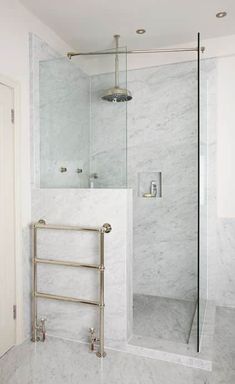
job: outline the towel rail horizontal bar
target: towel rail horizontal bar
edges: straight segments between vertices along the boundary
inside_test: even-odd
[[[35,228],[46,229],[64,230],[81,231],[88,231],[101,232],[103,227],[99,228],[100,227],[85,227],[71,226],[51,224],[46,224],[38,222],[39,223],[35,223],[34,226]]]
[[[99,265],[82,263],[77,262],[60,260],[44,259],[39,258],[35,258],[34,261],[34,263],[43,264],[58,265],[72,267],[77,267],[93,269],[99,270],[103,270],[105,268]]]
[[[50,299],[60,301],[72,302],[79,303],[96,306],[101,306],[100,302],[91,300],[82,299],[71,297],[57,295],[44,293],[39,292],[35,292],[34,295],[38,298]]]

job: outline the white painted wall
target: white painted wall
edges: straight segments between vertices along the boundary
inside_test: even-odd
[[[218,199],[218,216],[226,218],[235,218],[235,174],[234,170],[235,164],[235,86],[235,55],[233,56],[225,57],[218,59],[217,74],[217,119],[218,141],[217,183]],[[234,53],[235,51],[235,44],[234,46]]]

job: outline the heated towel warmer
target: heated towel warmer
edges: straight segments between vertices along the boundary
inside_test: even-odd
[[[81,303],[88,305],[97,306],[99,309],[99,336],[97,340],[99,341],[99,351],[95,354],[99,357],[105,357],[106,354],[104,350],[104,309],[105,305],[104,300],[104,273],[105,269],[104,262],[104,234],[111,232],[112,229],[110,224],[106,223],[101,227],[83,227],[73,226],[55,225],[48,224],[43,220],[39,220],[38,222],[33,224],[33,256],[32,261],[33,265],[32,282],[32,341],[35,342],[41,339],[39,336],[39,331],[43,335],[42,339],[45,340],[45,319],[41,319],[41,324],[38,323],[37,312],[37,298],[56,300],[67,302]],[[100,246],[99,264],[89,264],[72,261],[46,259],[38,258],[37,255],[37,231],[40,230],[86,231],[97,232],[99,236]],[[37,264],[45,264],[84,268],[93,269],[98,270],[100,278],[99,291],[99,301],[89,300],[79,298],[63,296],[40,292],[37,289]]]

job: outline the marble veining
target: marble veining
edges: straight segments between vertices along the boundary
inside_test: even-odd
[[[106,358],[102,360],[97,359],[95,355],[88,353],[87,346],[77,343],[51,338],[46,343],[34,345],[27,342],[11,351],[0,360],[0,380],[6,384],[15,384],[22,383],[29,384],[33,383],[38,384],[44,383],[51,384],[74,383],[90,384],[94,383],[107,384],[131,384],[135,383],[140,384],[168,384],[172,383],[179,384],[209,384],[210,372],[190,368],[146,358],[126,353],[109,350]]]
[[[142,295],[138,295],[134,294],[134,335],[145,336],[154,339],[162,339],[172,341],[172,342],[187,343],[189,339],[194,316],[196,303],[183,300],[178,300],[161,297]]]
[[[128,161],[128,185],[133,189],[134,203],[134,293],[193,300],[196,296],[196,254],[197,170],[196,165],[197,145],[196,131],[197,125],[195,89],[196,83],[195,62],[130,71],[129,76],[129,87],[135,96],[131,103],[118,105],[108,104],[100,100],[100,92],[112,83],[112,74],[93,76],[91,80],[91,102],[90,118],[86,107],[89,102],[88,77],[75,66],[66,71],[67,63],[45,44],[35,40],[32,51],[32,75],[34,82],[32,100],[34,130],[32,140],[34,166],[32,171],[33,221],[41,218],[60,223],[68,219],[68,223],[85,225],[95,222],[99,225],[105,221],[112,221],[117,229],[111,236],[113,249],[108,241],[107,250],[112,257],[106,261],[108,270],[106,289],[113,293],[107,296],[108,309],[106,315],[106,338],[108,343],[121,343],[130,336],[132,327],[131,304],[132,285],[127,276],[131,277],[131,233],[126,231],[131,222],[130,201],[125,191],[81,190],[75,188],[87,187],[89,172],[97,172],[99,178],[94,181],[96,188],[120,188],[126,186]],[[218,220],[216,229],[214,224],[216,200],[214,190],[216,139],[213,125],[214,91],[209,87],[207,102],[208,109],[201,112],[207,120],[208,137],[203,130],[202,141],[203,154],[211,159],[207,165],[209,170],[207,182],[209,198],[208,211],[213,213],[209,219],[209,260],[205,257],[201,284],[203,301],[207,298],[207,262],[212,277],[209,281],[209,295],[219,277],[218,302],[234,305],[234,280],[231,273],[233,266],[231,255],[235,247],[232,237],[234,226],[233,220]],[[79,86],[70,94],[73,99],[72,106],[78,114],[70,116],[67,108],[64,114],[73,127],[78,118],[83,129],[89,126],[84,137],[79,134],[74,141],[64,129],[66,120],[59,119],[61,136],[58,143],[63,146],[64,153],[56,146],[52,147],[56,158],[50,158],[50,152],[46,151],[40,171],[39,105],[50,115],[51,111],[39,98],[38,80],[40,75],[54,75],[54,62],[58,62],[57,73],[62,92],[58,94],[60,107],[64,106],[66,84],[60,81],[65,68],[68,80],[75,79]],[[80,307],[69,305],[66,311],[61,303],[39,302],[40,314],[48,316],[48,333],[87,341],[87,327],[97,323],[97,315],[92,309],[86,312]],[[62,275],[60,269],[52,267],[50,272],[43,266],[40,271],[39,286],[58,293],[83,294],[90,298],[97,293],[97,280],[88,273],[83,275],[78,272],[66,272]],[[97,250],[95,239],[71,238],[67,241],[65,233],[61,239],[56,235],[49,241],[44,236],[39,249],[42,255],[50,253],[59,257],[93,260]],[[156,201],[149,201],[138,198],[137,173],[143,171],[161,171],[163,175],[163,198]],[[25,245],[25,305],[29,308],[30,290],[29,233],[27,228],[24,235]],[[56,187],[71,187],[67,190],[35,190],[45,169],[50,173],[45,185],[52,184]],[[54,175],[61,164],[69,169],[62,182]],[[205,70],[211,83],[214,78],[214,64],[210,61]],[[55,89],[44,88],[50,103],[55,95]],[[53,142],[57,139],[55,130],[49,139],[46,128],[44,140]],[[79,177],[69,170],[81,167],[86,171]],[[84,94],[84,105],[78,101],[81,108],[77,108],[76,99]],[[211,268],[216,256],[219,260],[220,269]],[[26,329],[29,330],[29,309],[25,316]],[[72,159],[70,152],[71,141],[75,144]],[[58,105],[53,105],[53,116],[58,113]],[[80,253],[73,256],[73,250],[80,247]],[[128,109],[128,136],[126,130],[127,107]],[[220,251],[215,250],[217,237]],[[90,154],[86,150],[90,139]],[[48,122],[46,118],[40,122]]]
[[[112,75],[106,74],[92,76],[92,123],[91,130],[93,139],[92,146],[93,159],[91,163],[97,170],[101,182],[108,186],[123,178],[123,169],[119,156],[124,154],[126,142],[126,107],[128,120],[127,129],[127,143],[128,185],[133,191],[133,211],[134,293],[152,295],[190,300],[194,300],[196,296],[196,243],[197,227],[196,223],[197,203],[197,170],[196,166],[197,154],[197,110],[196,87],[197,83],[196,66],[195,62],[190,62],[128,71],[128,86],[133,95],[133,100],[125,104],[105,104],[100,101],[98,96],[103,87],[107,87],[112,79]],[[138,172],[154,172],[161,171],[163,183],[162,190],[163,198],[148,200],[140,197],[138,191]],[[111,164],[104,166],[107,157],[111,159]],[[145,185],[147,193],[149,185]],[[122,71],[122,77],[126,74]]]
[[[100,226],[106,222],[110,222],[113,229],[111,233],[105,236],[105,302],[106,306],[105,313],[105,338],[111,340],[127,341],[128,333],[128,320],[132,308],[127,306],[129,293],[127,290],[128,278],[126,271],[129,256],[128,251],[129,226],[127,212],[127,205],[131,204],[131,192],[127,190],[91,190],[35,189],[33,193],[33,202],[32,213],[33,221],[37,221],[40,217],[50,223],[86,226]],[[89,327],[97,328],[98,313],[97,308],[67,303],[39,300],[38,314],[48,318],[47,326],[49,334],[87,341]],[[94,263],[99,262],[99,241],[97,233],[73,233],[53,231],[42,231],[38,238],[38,256],[42,257],[72,260]],[[98,299],[98,275],[96,271],[90,271],[44,265],[39,268],[38,275],[38,289],[48,292],[90,299]]]
[[[96,382],[102,384],[157,384],[233,384],[235,379],[234,360],[234,322],[235,310],[228,308],[217,308],[216,315],[216,326],[214,343],[212,372],[186,366],[179,365],[179,361],[174,363],[165,362],[132,354],[131,349],[124,351],[115,351],[107,348],[107,357],[103,360],[97,359],[95,355],[87,353],[87,345],[51,337],[44,343],[34,344],[28,341],[12,349],[0,359],[0,381],[5,384],[16,384],[21,383],[30,384],[75,383],[90,384]]]
[[[89,105],[90,97],[90,83],[89,76],[85,75],[76,64],[67,60],[66,58],[59,58],[59,59],[40,61],[39,65],[40,119],[40,183],[42,188],[85,188],[89,186],[89,135],[90,109]],[[61,167],[67,167],[67,172],[63,173],[59,172]],[[76,172],[78,168],[82,170],[82,174]]]

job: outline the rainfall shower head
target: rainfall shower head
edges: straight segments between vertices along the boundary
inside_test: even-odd
[[[132,98],[131,92],[126,89],[125,89],[118,87],[114,87],[105,91],[104,96],[103,94],[102,99],[111,102],[125,102],[131,100]]]
[[[118,35],[114,35],[114,37],[116,41],[116,46],[115,67],[115,86],[106,90],[103,95],[102,98],[103,100],[111,102],[124,102],[128,101],[132,99],[132,95],[130,91],[124,88],[120,88],[119,85],[119,68],[118,47],[118,40],[120,36]]]

